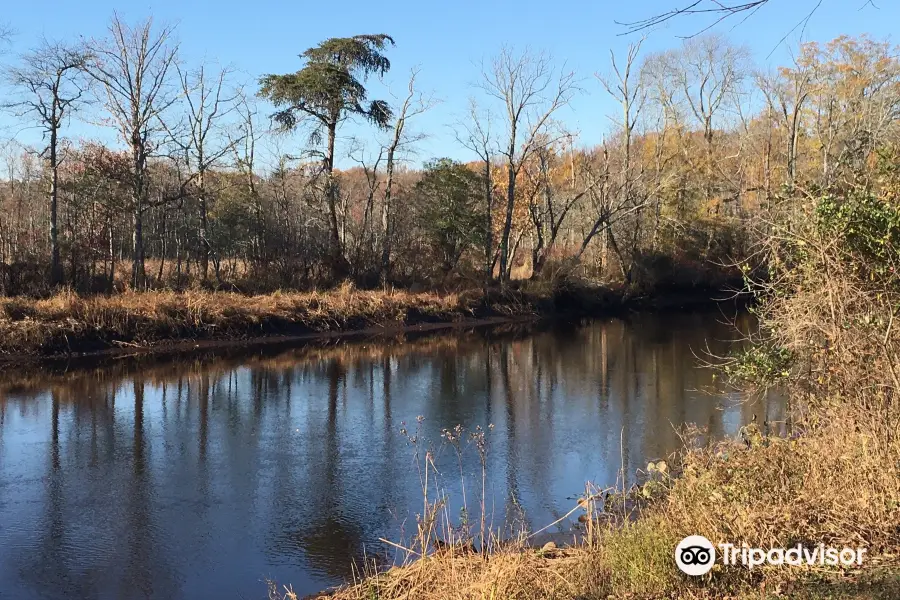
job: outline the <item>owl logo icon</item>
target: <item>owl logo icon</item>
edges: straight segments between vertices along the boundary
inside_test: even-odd
[[[713,545],[707,538],[697,535],[693,535],[685,538],[678,544],[675,550],[675,561],[680,570],[690,576],[699,576],[708,573],[712,568],[715,562],[715,549]]]

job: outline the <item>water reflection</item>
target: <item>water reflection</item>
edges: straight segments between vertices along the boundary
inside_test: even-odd
[[[731,434],[754,413],[771,421],[782,420],[780,403],[762,400],[750,405],[720,387],[708,370],[696,368],[695,352],[725,353],[736,333],[715,313],[652,316],[518,331],[488,330],[418,340],[370,343],[154,365],[142,364],[20,379],[0,386],[0,595],[18,598],[263,597],[265,576],[292,583],[299,593],[311,593],[348,577],[351,558],[378,551],[377,539],[410,532],[421,503],[420,484],[409,442],[398,432],[403,421],[413,427],[421,414],[421,444],[433,443],[444,489],[458,500],[461,485],[456,455],[439,444],[441,428],[459,424],[469,430],[493,424],[487,456],[489,516],[496,526],[519,519],[540,527],[563,515],[586,480],[611,486],[623,465],[626,473],[679,447],[678,426],[689,421],[708,428],[712,437]],[[481,480],[479,455],[470,449],[461,458],[467,481]]]

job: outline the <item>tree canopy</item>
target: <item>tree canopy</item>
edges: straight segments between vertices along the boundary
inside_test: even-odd
[[[449,273],[457,264],[465,250],[482,247],[486,236],[484,208],[479,203],[482,184],[481,177],[465,165],[447,158],[443,158],[427,163],[421,178],[415,188],[420,203],[421,219],[434,249],[439,253],[443,272]]]
[[[334,127],[346,115],[357,115],[380,127],[387,127],[393,113],[386,101],[380,100],[369,101],[365,81],[371,75],[382,76],[390,70],[390,61],[382,52],[386,47],[394,45],[394,40],[388,34],[374,34],[340,38],[331,38],[314,47],[308,49],[300,55],[307,64],[297,72],[283,75],[266,75],[260,79],[260,95],[269,100],[279,109],[273,117],[284,129],[292,129],[298,124],[298,117],[310,116],[326,127]]]

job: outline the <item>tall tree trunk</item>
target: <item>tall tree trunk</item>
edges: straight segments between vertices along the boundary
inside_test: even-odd
[[[49,195],[49,203],[51,266],[51,285],[55,287],[62,283],[63,277],[58,239],[58,183],[57,128],[52,125],[50,133],[50,148],[49,157],[51,176]]]
[[[383,284],[387,283],[390,274],[392,233],[392,203],[393,179],[396,153],[402,142],[406,120],[409,113],[410,103],[414,96],[414,85],[416,74],[415,69],[411,75],[408,88],[409,94],[401,106],[395,123],[392,141],[387,148],[386,177],[386,184],[382,207],[382,234],[381,279]],[[424,105],[419,112],[425,110]]]
[[[336,278],[342,278],[348,274],[347,262],[344,256],[337,211],[338,191],[333,173],[337,123],[336,118],[328,127],[328,147],[325,159],[326,183],[326,197],[329,209],[332,262],[332,270]]]
[[[144,163],[142,148],[136,144],[133,150],[134,163],[133,206],[132,223],[133,227],[132,232],[133,251],[132,258],[132,289],[143,292],[146,288],[145,255],[143,232],[143,216],[145,200]]]
[[[490,157],[486,152],[484,166],[484,187],[486,214],[485,260],[485,284],[487,285],[493,277],[493,271],[496,259],[493,249],[494,238],[493,233],[493,190]]]
[[[132,286],[134,290],[141,291],[145,290],[146,286],[145,259],[145,253],[143,235],[143,203],[136,199],[133,215],[133,252],[132,275]]]
[[[509,157],[507,165],[507,196],[506,211],[500,246],[500,276],[501,282],[506,282],[509,278],[509,264],[510,260],[509,249],[509,243],[515,199],[515,193],[516,173],[512,156],[515,150],[514,142],[510,144],[509,153]],[[515,140],[515,133],[512,133],[512,139]]]
[[[800,117],[801,113],[800,108],[802,100],[799,100],[794,110],[792,117],[791,130],[789,138],[788,159],[788,179],[790,187],[793,187],[796,175],[797,147],[799,142],[800,126]]]
[[[543,236],[538,236],[538,240],[533,249],[532,250],[532,278],[538,278],[542,272],[546,262],[546,254],[543,247]]]
[[[132,204],[132,235],[133,241],[132,252],[132,289],[143,292],[146,288],[145,253],[143,231],[143,217],[146,201],[146,159],[142,134],[138,129],[132,132]],[[139,122],[139,117],[135,114],[132,118],[135,123]]]
[[[618,260],[621,274],[625,283],[630,285],[631,281],[631,265],[626,265],[626,260],[622,253],[611,228],[606,228],[607,238],[610,246],[613,250]]]
[[[111,213],[107,213],[108,246],[109,260],[110,265],[109,269],[108,288],[108,295],[112,295],[115,290],[115,272],[116,262],[114,238],[113,227],[113,223]]]
[[[211,249],[209,240],[208,221],[208,213],[207,198],[205,192],[204,171],[206,170],[201,168],[199,172],[197,181],[198,189],[199,232],[200,275],[204,282],[208,279],[209,261]]]
[[[163,282],[165,264],[167,251],[167,242],[168,238],[167,231],[167,223],[166,212],[163,211],[160,218],[161,222],[160,228],[161,230],[161,243],[159,267],[157,273],[157,281]]]
[[[386,184],[382,206],[381,223],[383,240],[382,244],[381,267],[381,276],[382,284],[386,284],[389,279],[391,247],[391,218],[392,190],[394,170],[394,159],[395,149],[392,145],[387,154],[386,171]]]

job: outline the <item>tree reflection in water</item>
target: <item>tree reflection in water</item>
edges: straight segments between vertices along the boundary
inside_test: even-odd
[[[263,595],[262,577],[274,577],[307,594],[347,578],[352,560],[384,551],[377,538],[396,538],[414,530],[415,512],[421,510],[421,493],[411,450],[397,429],[423,415],[422,436],[432,442],[442,485],[451,499],[450,514],[459,515],[460,481],[456,455],[440,444],[440,429],[458,424],[470,431],[493,423],[487,460],[489,513],[496,528],[520,519],[539,528],[565,513],[588,478],[601,486],[613,484],[622,465],[629,472],[678,448],[677,426],[688,421],[706,427],[713,438],[731,434],[754,413],[773,422],[781,420],[781,403],[773,397],[743,404],[705,369],[697,369],[694,354],[706,349],[725,354],[736,334],[716,312],[634,316],[629,319],[477,330],[419,338],[356,342],[331,347],[277,348],[191,359],[122,361],[110,367],[5,379],[0,385],[0,589],[20,599],[54,596],[115,598],[125,595],[166,598],[240,594],[251,598]],[[480,457],[471,447],[463,453],[462,468],[468,483],[480,482]]]

